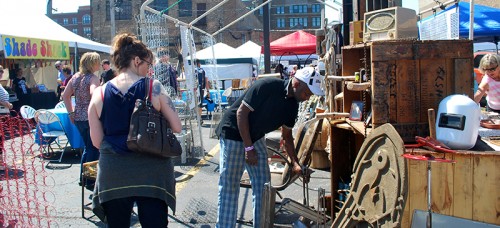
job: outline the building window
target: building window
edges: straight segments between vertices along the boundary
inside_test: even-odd
[[[161,12],[169,7],[168,2],[168,0],[154,0],[151,4],[147,5],[149,6],[156,10]],[[167,15],[168,15],[168,10],[163,13]]]
[[[321,7],[320,4],[313,4],[312,7],[312,13],[319,13],[321,11]]]
[[[291,6],[290,7],[290,13],[307,13],[307,5],[293,5]]]
[[[277,21],[277,28],[284,28],[285,26],[285,19],[283,18],[278,18]]]
[[[179,6],[178,10],[180,11],[178,13],[179,17],[191,17],[192,15],[192,1],[190,0],[184,0],[180,2],[179,2],[178,6]]]
[[[78,24],[77,18],[72,18],[72,24]]]
[[[84,27],[83,29],[84,35],[88,35],[87,36],[91,34],[91,28],[89,27]]]
[[[115,3],[115,20],[131,20],[132,18],[132,4],[131,0],[117,0]],[[109,1],[106,1],[106,20],[110,21],[110,5]]]
[[[321,25],[321,18],[319,17],[313,17],[312,20],[312,26],[315,27],[320,27]]]
[[[90,15],[86,14],[82,17],[82,23],[85,24],[89,24],[91,23],[91,19]]]
[[[63,20],[63,24],[66,25],[68,25],[68,18],[64,18]]]
[[[302,27],[307,27],[307,18],[290,18],[289,20],[289,24],[290,28],[297,27],[297,26]]]
[[[197,17],[199,17],[205,13],[206,13],[206,3],[198,3],[196,4],[197,8],[197,12],[196,13]],[[207,24],[207,18],[206,16],[202,18],[195,24],[198,26],[206,26]]]
[[[78,34],[78,29],[74,28],[73,30],[72,28],[72,32],[76,34]]]
[[[276,14],[284,14],[285,11],[284,6],[277,6],[276,9]]]
[[[259,9],[259,15],[263,15],[263,7],[262,7],[260,8]],[[264,7],[266,7],[265,5]]]

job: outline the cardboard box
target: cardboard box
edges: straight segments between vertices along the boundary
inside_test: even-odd
[[[358,44],[359,43],[363,43],[363,34],[364,20],[359,20],[361,21],[351,21],[349,24],[350,41],[350,45]]]

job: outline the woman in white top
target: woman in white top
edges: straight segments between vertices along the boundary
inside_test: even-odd
[[[480,83],[478,89],[474,95],[474,99],[477,104],[485,94],[487,96],[486,98],[487,102],[487,110],[495,112],[500,113],[500,66],[499,68],[500,60],[500,55],[494,54],[487,54],[481,59],[479,67],[480,72],[485,74]]]

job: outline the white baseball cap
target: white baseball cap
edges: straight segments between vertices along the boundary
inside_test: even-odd
[[[324,95],[324,92],[322,91],[321,84],[322,79],[320,73],[317,71],[312,67],[304,67],[304,68],[297,70],[294,77],[303,82],[307,84],[311,92],[316,95],[320,96]]]

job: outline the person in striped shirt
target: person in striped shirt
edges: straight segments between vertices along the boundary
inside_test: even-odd
[[[13,107],[13,106],[9,101],[9,93],[5,90],[1,84],[0,85],[0,106],[2,106],[8,109],[12,109]],[[4,71],[3,67],[0,64],[0,78],[2,78]]]
[[[8,92],[4,89],[2,85],[0,83],[0,106],[3,106],[9,109],[9,110],[13,108],[13,106],[9,101],[9,96]],[[0,134],[0,172],[3,172],[7,167],[4,162],[3,159],[4,143],[5,137],[4,139],[4,134]],[[4,121],[3,117],[8,118],[10,113],[11,112],[8,112],[4,114],[0,114],[0,123],[0,127],[4,127],[2,125]],[[0,64],[0,78],[2,78],[4,71],[3,67]]]

